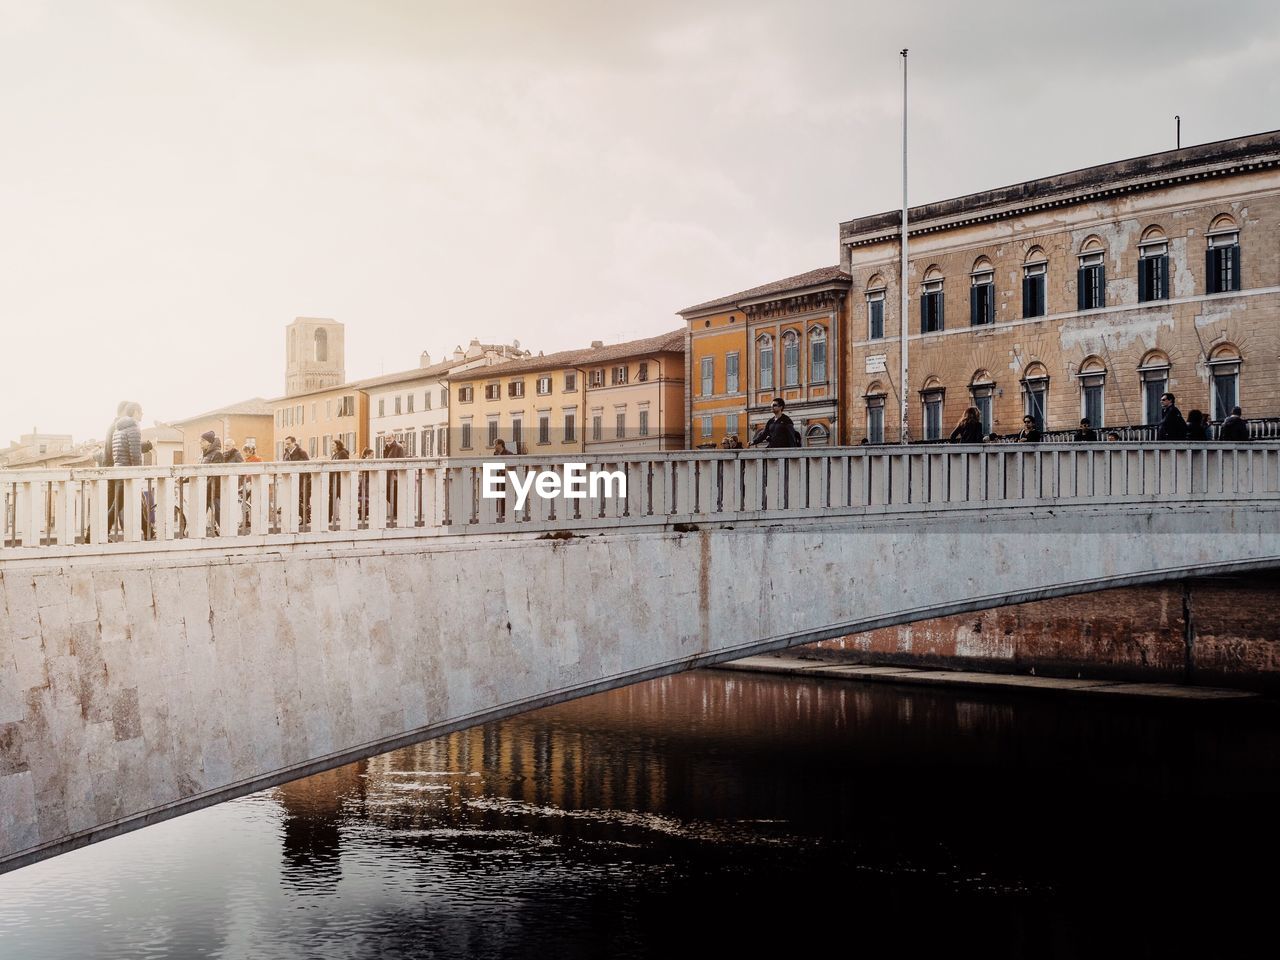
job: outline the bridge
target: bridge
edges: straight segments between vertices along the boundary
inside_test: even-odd
[[[586,465],[625,477],[625,497],[601,487],[583,498],[532,495],[517,509],[515,492],[535,470],[564,479],[569,465],[532,456],[509,458],[503,499],[484,498],[484,460],[394,460],[0,472],[4,522],[0,565],[0,870],[11,869],[166,818],[488,720],[662,675],[868,629],[1036,599],[1175,578],[1280,567],[1280,442],[1235,445],[1135,443],[879,447],[654,453]]]

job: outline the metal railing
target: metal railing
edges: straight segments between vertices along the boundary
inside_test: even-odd
[[[515,531],[572,533],[621,526],[765,519],[890,511],[1047,503],[1280,497],[1280,441],[1239,444],[1059,443],[693,451],[650,453],[603,461],[509,457],[500,500],[482,497],[485,459],[436,459],[286,463],[0,472],[4,522],[0,556],[256,544]],[[587,470],[613,473],[615,485],[571,497],[564,492],[567,464],[585,464]],[[535,484],[518,507],[516,490],[536,471],[549,476],[544,492],[559,484],[560,492],[541,496]],[[617,477],[626,478],[626,496],[618,496]]]

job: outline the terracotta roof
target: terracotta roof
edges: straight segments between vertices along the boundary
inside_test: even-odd
[[[745,290],[734,294],[684,308],[677,312],[682,315],[721,306],[731,306],[741,301],[757,299],[773,294],[780,294],[809,287],[840,281],[851,281],[851,277],[838,266],[828,266]]]
[[[383,386],[396,383],[425,378],[438,377],[447,372],[454,367],[467,362],[465,358],[461,360],[450,359],[424,368],[417,368],[352,382],[345,385],[355,388],[366,389],[370,387]]]
[[[473,368],[459,373],[455,380],[490,379],[516,373],[576,366],[593,366],[628,357],[645,355],[663,352],[684,352],[686,332],[683,328],[657,336],[598,347],[565,351],[501,363],[493,366]]]
[[[273,412],[268,402],[262,398],[255,397],[241,402],[194,416],[166,422],[175,425],[185,424],[198,420],[215,417],[245,415],[243,416],[254,415],[271,416]]]

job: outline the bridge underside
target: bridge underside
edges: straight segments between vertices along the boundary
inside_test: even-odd
[[[1280,502],[1257,501],[965,510],[692,530],[632,530],[561,540],[508,537],[432,538],[295,547],[290,552],[210,549],[150,555],[145,570],[126,557],[6,563],[0,585],[0,872],[204,806],[474,724],[669,673],[879,627],[1032,600],[1176,578],[1280,566]]]

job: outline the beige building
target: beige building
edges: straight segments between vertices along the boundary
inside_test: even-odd
[[[10,442],[8,448],[0,448],[0,468],[8,470],[93,467],[102,451],[101,441],[88,441],[76,445],[71,435],[49,434],[34,431]]]
[[[155,425],[141,429],[142,442],[151,444],[151,450],[144,454],[144,464],[150,466],[170,466],[184,462],[185,456],[185,436],[182,430],[174,426],[157,422]]]
[[[1084,415],[1096,426],[1154,423],[1161,392],[1173,392],[1182,411],[1200,410],[1217,422],[1239,402],[1247,417],[1280,417],[1280,133],[1272,132],[1144,156],[922,206],[910,211],[908,291],[909,427],[913,439],[946,438],[967,406],[979,407],[985,433],[1016,434],[1026,413],[1051,430],[1073,429]],[[845,374],[844,435],[849,439],[896,440],[899,417],[900,215],[895,211],[840,224],[841,266],[852,278]]]
[[[286,327],[286,396],[299,395],[337,387],[345,382],[345,332],[343,324],[331,319],[299,317]]]
[[[204,432],[213,431],[222,441],[230,437],[239,448],[248,443],[255,444],[261,457],[268,460],[274,439],[272,405],[262,398],[253,398],[189,418],[173,421],[167,425],[182,432],[182,450],[173,454],[173,463],[199,463],[203,455],[200,446],[200,437]]]
[[[487,369],[472,369],[451,374],[450,450],[456,456],[478,456],[489,452],[500,437],[513,452],[556,455],[678,448],[683,446],[684,330],[659,336],[607,346],[598,340],[589,348],[515,360]]]
[[[272,447],[259,447],[259,454],[265,459],[283,460],[285,436],[293,436],[311,459],[327,459],[332,456],[334,438],[341,439],[355,459],[369,442],[368,394],[356,384],[340,384],[335,387],[273,399],[267,402],[273,435]]]

